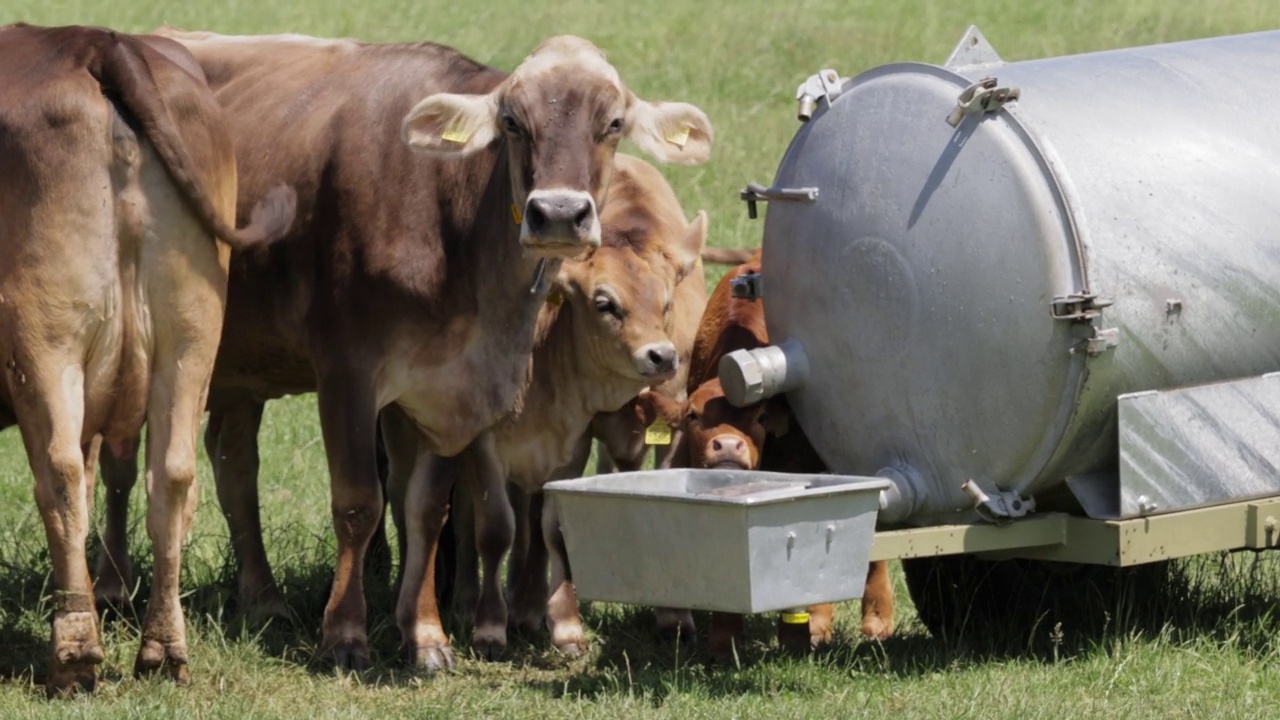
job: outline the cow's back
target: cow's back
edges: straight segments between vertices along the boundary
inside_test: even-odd
[[[752,349],[769,343],[764,320],[763,301],[750,301],[732,297],[731,280],[742,275],[760,271],[761,251],[757,250],[748,261],[725,274],[716,286],[707,302],[694,342],[687,388],[691,392],[708,380],[718,377],[718,363],[723,356],[738,349]]]

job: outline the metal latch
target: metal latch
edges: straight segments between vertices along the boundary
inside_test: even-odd
[[[730,279],[731,296],[736,299],[742,299],[753,302],[763,296],[763,279],[760,273],[749,272]]]
[[[740,198],[747,203],[749,219],[756,219],[758,215],[756,203],[773,201],[812,202],[817,199],[819,191],[817,187],[791,188],[767,188],[756,183],[749,183],[740,193]]]
[[[1057,320],[1091,320],[1101,315],[1101,310],[1113,304],[1113,300],[1099,297],[1092,293],[1077,293],[1063,297],[1056,297],[1051,304],[1051,316]]]
[[[998,87],[998,80],[993,77],[987,77],[965,88],[958,97],[956,107],[946,119],[947,123],[952,127],[956,127],[966,116],[998,111],[1005,103],[1016,101],[1020,96],[1020,89],[1016,87]]]
[[[838,73],[832,69],[824,69],[809,78],[798,87],[796,95],[798,106],[797,118],[802,122],[808,122],[817,108],[819,100],[826,98],[828,105],[838,97],[842,91],[841,83]]]

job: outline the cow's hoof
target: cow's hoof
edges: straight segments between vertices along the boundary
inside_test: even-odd
[[[263,622],[274,619],[283,620],[288,620],[290,616],[288,607],[273,581],[259,586],[241,586],[239,594],[239,603],[242,615],[253,622]]]
[[[190,681],[189,677],[187,649],[184,643],[165,644],[155,640],[143,639],[135,660],[134,673],[136,677],[145,677],[160,673],[179,685],[186,686]]]
[[[526,639],[533,639],[538,637],[542,632],[544,625],[544,614],[540,612],[516,613],[511,617],[511,629],[512,633]]]
[[[54,658],[50,663],[44,689],[49,698],[70,697],[80,693],[93,693],[96,686],[96,666],[100,660],[96,662],[90,661],[63,663]]]
[[[332,660],[336,669],[344,671],[354,671],[359,672],[367,670],[371,665],[370,655],[367,643],[363,638],[349,638],[330,643],[322,643],[322,655]]]
[[[409,644],[402,647],[402,652],[415,667],[428,673],[433,673],[453,669],[456,664],[452,650],[448,645],[427,645]]]
[[[691,614],[687,611],[678,611],[664,610],[665,611],[655,611],[656,626],[658,637],[665,641],[672,641],[679,640],[685,642],[691,642],[695,641],[696,627]]]
[[[892,636],[893,632],[893,626],[891,621],[887,621],[876,614],[863,619],[862,628],[862,633],[867,639],[880,640],[886,639]]]
[[[479,658],[490,661],[500,660],[505,654],[507,647],[507,641],[505,628],[501,626],[478,626],[474,631],[471,644],[473,651]]]
[[[563,627],[553,630],[552,637],[552,644],[560,653],[572,659],[576,659],[583,656],[589,647],[581,626],[573,626],[568,628]]]

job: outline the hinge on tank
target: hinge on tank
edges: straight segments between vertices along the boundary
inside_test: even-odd
[[[740,193],[740,198],[747,203],[749,219],[756,219],[758,215],[757,202],[782,201],[805,202],[814,202],[818,197],[819,189],[815,187],[791,188],[767,188],[757,183],[749,183]]]
[[[749,272],[730,279],[731,297],[738,299],[742,299],[753,302],[762,297],[763,285],[763,279],[760,273]]]
[[[1099,297],[1095,293],[1076,293],[1062,297],[1056,297],[1051,304],[1051,314],[1054,319],[1061,320],[1091,320],[1101,315],[1101,310],[1113,304],[1113,300]]]
[[[1016,101],[1020,96],[1020,89],[1016,87],[999,87],[997,79],[993,77],[987,77],[965,88],[958,97],[956,107],[946,119],[947,123],[952,127],[956,127],[966,116],[998,111],[1005,103]]]
[[[837,72],[832,69],[824,69],[809,78],[798,87],[796,95],[798,106],[797,117],[802,122],[808,122],[817,108],[819,101],[826,98],[828,105],[842,93],[842,84]]]

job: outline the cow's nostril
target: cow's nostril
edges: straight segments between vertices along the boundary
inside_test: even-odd
[[[541,200],[530,200],[527,204],[524,219],[530,230],[536,234],[542,228],[546,225],[547,218],[546,211]]]
[[[579,210],[574,217],[574,223],[577,228],[584,230],[588,229],[592,218],[592,208],[590,203],[583,201]]]
[[[723,446],[720,440],[716,439],[717,440],[713,440],[712,445],[714,451],[719,452],[723,450]]]
[[[648,351],[648,357],[651,363],[656,367],[662,367],[666,359],[660,351],[656,349],[652,349]]]

